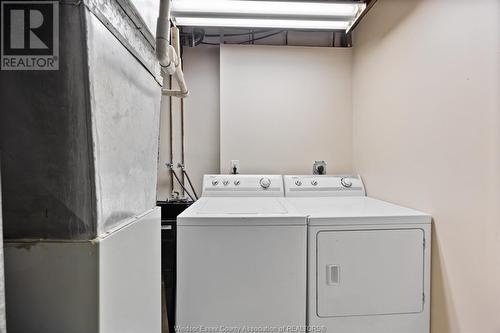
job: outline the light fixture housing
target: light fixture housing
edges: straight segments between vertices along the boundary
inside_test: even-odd
[[[366,8],[366,4],[362,2],[333,1],[329,2],[266,1],[260,0],[172,0],[172,16],[177,26],[185,26],[221,27],[242,28],[267,28],[313,30],[341,30],[348,31]]]

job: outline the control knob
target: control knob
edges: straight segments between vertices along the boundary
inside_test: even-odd
[[[240,180],[235,180],[234,183],[235,187],[236,186],[240,185]]]
[[[351,179],[350,179],[346,177],[342,178],[341,177],[341,182],[342,186],[347,187],[345,188],[350,188],[352,186],[352,182]]]
[[[259,183],[260,185],[263,189],[267,189],[269,188],[271,184],[271,180],[268,178],[261,178]]]
[[[219,182],[217,181],[219,180],[212,180],[212,184],[213,186],[217,186]]]
[[[317,180],[312,180],[311,183],[313,186],[317,186],[318,184]]]
[[[295,182],[296,186],[301,186],[302,184],[303,183],[299,180],[296,180]]]
[[[230,183],[229,182],[228,180],[223,180],[223,182],[222,182],[224,186],[226,186]]]

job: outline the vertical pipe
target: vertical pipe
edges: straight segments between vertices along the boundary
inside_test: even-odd
[[[170,44],[170,0],[160,0],[159,7],[159,15],[157,21],[156,39],[166,39],[167,45]]]
[[[179,87],[179,91],[173,91],[170,89],[162,89],[163,95],[175,96],[179,97],[182,96],[186,97],[189,93],[186,85],[182,71],[179,67],[178,52],[179,40],[179,31],[177,27],[172,28],[174,33],[175,33],[174,48],[170,43],[172,32],[170,28],[170,0],[160,0],[159,16],[157,20],[156,41],[156,56],[162,67],[162,75],[174,75]]]
[[[170,163],[174,164],[173,163],[173,103],[172,96],[169,96],[169,112],[170,140]],[[171,195],[174,191],[174,179],[171,167],[169,170],[170,174],[170,183]],[[172,89],[172,76],[169,76],[169,89]]]
[[[181,124],[181,162],[184,166],[185,164],[185,146],[184,142],[185,138],[184,131],[184,98],[181,98],[180,101]],[[185,187],[185,177],[183,172],[182,175],[182,183]],[[183,189],[183,195],[185,191]]]
[[[180,101],[181,124],[181,162],[184,167],[185,165],[185,137],[184,132],[185,128],[184,115],[184,98],[181,98]],[[184,196],[185,194],[185,189],[184,191],[185,185],[185,175],[183,171],[182,175],[183,193]],[[179,56],[181,60],[181,70],[183,70],[183,62],[181,58],[182,57],[182,53],[180,52]]]

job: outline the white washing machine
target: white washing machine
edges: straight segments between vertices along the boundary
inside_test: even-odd
[[[204,177],[202,197],[177,218],[177,282],[176,323],[178,331],[199,332],[203,330],[213,332],[234,332],[238,329],[253,330],[257,332],[278,331],[279,327],[287,326],[306,327],[306,276],[307,224],[305,215],[297,214],[285,200],[282,176],[226,175],[208,175]]]
[[[428,333],[430,317],[430,292],[431,216],[414,210],[366,197],[363,183],[360,176],[284,176],[287,201],[303,214],[308,215],[308,285],[307,322],[310,327],[323,328],[328,332],[343,333]]]

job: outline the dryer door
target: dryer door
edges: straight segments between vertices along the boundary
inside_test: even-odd
[[[423,308],[424,246],[424,231],[420,229],[393,229],[391,230],[376,230],[322,231],[317,234],[317,316],[322,317],[351,316],[414,313],[421,312]]]

